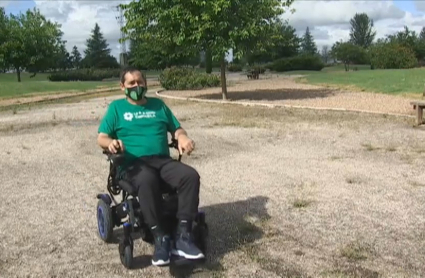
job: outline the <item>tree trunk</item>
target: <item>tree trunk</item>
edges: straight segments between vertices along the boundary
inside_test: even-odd
[[[21,82],[21,72],[19,66],[16,70],[17,74],[18,82]]]
[[[205,55],[205,59],[206,73],[210,74],[212,71],[212,54],[210,50],[211,49],[207,49]]]
[[[222,96],[223,100],[227,100],[227,92],[226,75],[225,71],[226,69],[225,58],[223,55],[221,62],[221,78],[222,92]]]

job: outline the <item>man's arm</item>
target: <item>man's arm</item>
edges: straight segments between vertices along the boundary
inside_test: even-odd
[[[124,147],[122,142],[123,141],[110,138],[108,134],[104,133],[99,133],[98,136],[97,142],[100,147],[106,150],[108,150],[112,153],[116,153],[118,149],[124,150]]]
[[[188,135],[185,129],[181,127],[180,127],[175,131],[174,136],[174,138],[177,140],[179,140],[180,135],[181,136],[188,137]]]
[[[124,149],[121,140],[113,139],[115,133],[116,127],[116,112],[112,103],[108,108],[102,120],[98,129],[98,133],[97,142],[100,147],[105,150],[108,150],[113,153],[116,153],[118,148]]]

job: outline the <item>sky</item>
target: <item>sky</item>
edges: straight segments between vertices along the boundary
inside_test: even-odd
[[[348,0],[295,0],[291,7],[295,9],[295,13],[287,13],[282,16],[297,30],[297,35],[302,35],[308,26],[319,49],[326,45],[331,47],[334,42],[341,40],[349,39],[349,20],[357,13],[366,12],[374,22],[378,37],[383,37],[403,29],[405,25],[418,32],[425,26],[425,0],[405,0],[401,1],[387,0],[352,1]],[[49,19],[61,24],[69,52],[75,44],[83,54],[86,40],[97,22],[108,42],[112,55],[118,58],[120,51],[120,45],[118,41],[120,37],[120,27],[116,17],[120,15],[116,8],[118,4],[127,2],[131,0],[120,1],[108,0],[63,0],[0,0],[0,6],[5,7],[7,14],[11,13],[15,14],[36,7]]]

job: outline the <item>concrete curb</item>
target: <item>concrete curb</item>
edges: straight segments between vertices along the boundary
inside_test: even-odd
[[[412,115],[401,114],[397,113],[386,113],[373,111],[341,108],[323,107],[300,106],[298,105],[276,104],[272,104],[253,102],[230,101],[216,100],[202,99],[187,97],[182,97],[172,96],[161,94],[163,92],[167,90],[158,90],[155,94],[159,97],[178,100],[183,100],[190,101],[207,103],[226,104],[232,104],[246,106],[261,106],[271,108],[289,108],[302,109],[319,110],[332,111],[347,112],[364,113],[390,116],[412,118],[417,118]]]

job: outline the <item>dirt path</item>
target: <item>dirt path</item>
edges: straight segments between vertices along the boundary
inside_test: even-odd
[[[211,234],[207,264],[194,270],[192,276],[175,267],[157,268],[148,265],[152,248],[138,239],[135,246],[137,269],[127,272],[120,263],[116,244],[105,245],[96,237],[95,194],[105,191],[108,165],[95,142],[97,126],[111,98],[99,98],[75,104],[57,105],[0,115],[0,138],[3,148],[0,164],[0,277],[260,277],[425,277],[424,229],[425,189],[423,168],[425,132],[411,128],[411,119],[333,112],[284,109],[272,109],[167,101],[197,143],[197,151],[190,157],[182,160],[198,169],[202,177],[201,206],[206,212]]]
[[[286,76],[267,76],[262,79],[256,80],[250,80],[242,79],[238,80],[236,84],[228,87],[228,96],[231,101],[252,101],[264,103],[270,103],[312,107],[341,108],[352,110],[362,110],[375,112],[414,115],[416,112],[410,104],[411,99],[405,97],[381,94],[377,94],[364,92],[356,92],[326,88],[325,87],[299,83],[294,82],[294,77]],[[206,99],[221,99],[221,88],[211,88],[211,89],[188,91],[168,91],[162,92],[162,95],[199,98]]]

